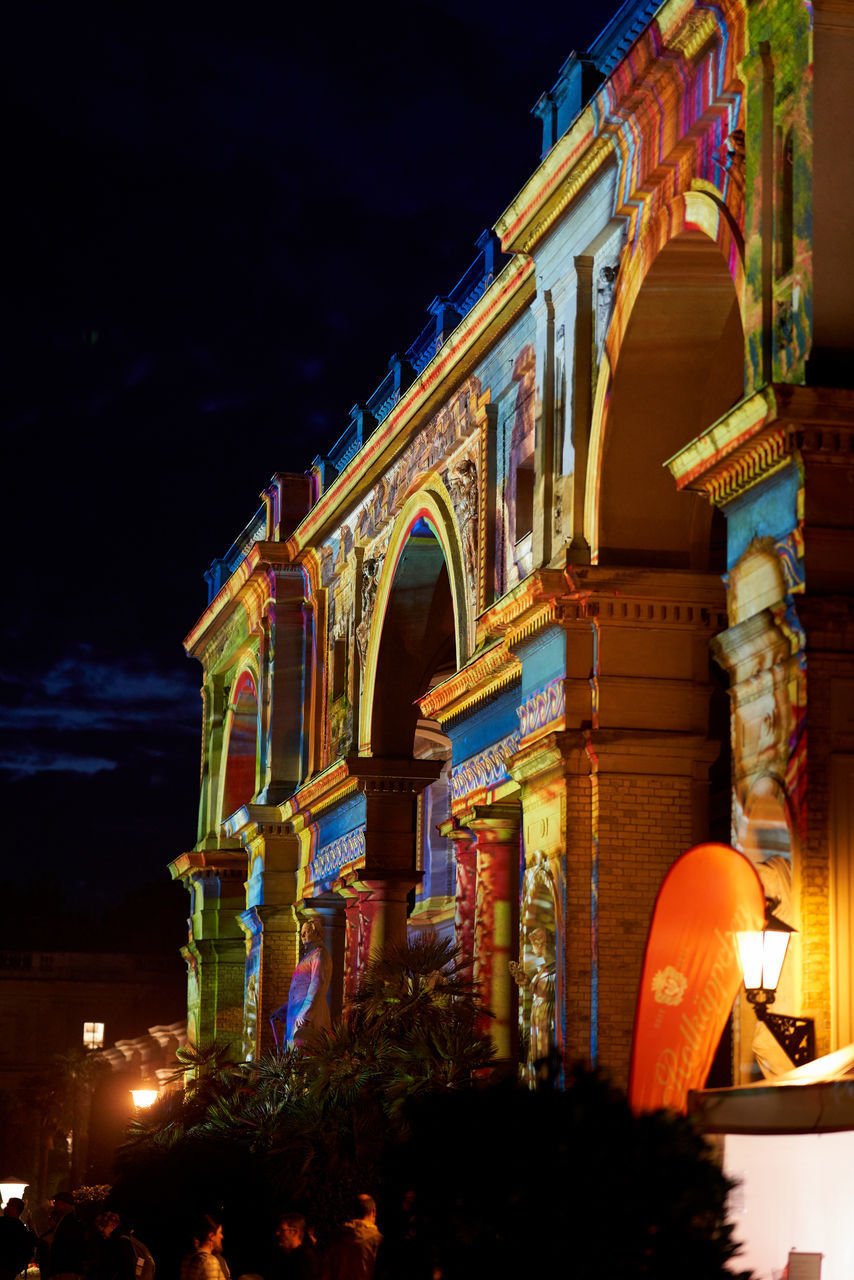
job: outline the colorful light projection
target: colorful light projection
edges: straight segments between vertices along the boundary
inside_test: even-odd
[[[250,671],[244,671],[237,681],[232,694],[230,711],[231,719],[228,741],[222,812],[224,819],[253,798],[256,788],[257,730],[258,722],[258,699],[255,681]]]
[[[531,548],[534,514],[534,486],[535,478],[534,453],[536,390],[536,353],[533,343],[527,343],[521,349],[513,364],[512,381],[518,385],[512,421],[508,420],[509,438],[504,441],[506,452],[506,469],[497,517],[498,528],[496,538],[499,549],[499,560],[495,567],[496,585],[499,595],[525,577],[532,567]]]
[[[527,1083],[534,1086],[541,1072],[548,1072],[552,1056],[557,1046],[555,1013],[557,977],[556,892],[549,861],[544,853],[536,850],[524,874],[522,902],[522,932],[519,962],[510,964],[510,973],[520,988],[519,1009],[519,1024],[522,1043],[527,1045],[526,1059],[522,1074]]]

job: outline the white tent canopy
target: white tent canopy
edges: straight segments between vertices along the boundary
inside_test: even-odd
[[[854,1044],[775,1078],[740,1087],[696,1091],[689,1096],[689,1111],[697,1117],[704,1132],[712,1134],[782,1134],[832,1132],[854,1128]]]
[[[739,1088],[701,1090],[689,1096],[689,1107],[707,1134],[722,1134],[722,1160],[725,1173],[736,1185],[729,1202],[729,1213],[742,1250],[734,1261],[733,1269],[751,1268],[758,1280],[780,1280],[791,1250],[821,1254],[821,1280],[850,1280],[854,1272],[854,1231],[851,1226],[851,1207],[854,1203],[854,1044],[776,1078]]]

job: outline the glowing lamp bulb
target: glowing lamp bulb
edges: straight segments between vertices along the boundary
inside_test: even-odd
[[[770,928],[760,931],[740,932],[736,934],[737,949],[745,987],[748,992],[761,990],[773,993],[777,988],[790,937],[790,931]]]
[[[10,1177],[0,1181],[0,1199],[5,1206],[11,1198],[22,1198],[26,1189],[29,1184],[21,1179]]]
[[[149,1088],[131,1089],[131,1094],[134,1104],[137,1109],[145,1109],[153,1105],[158,1096],[158,1090]]]

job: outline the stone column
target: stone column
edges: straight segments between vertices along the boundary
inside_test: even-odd
[[[474,927],[474,956],[473,975],[484,1003],[494,1016],[488,1024],[500,1062],[513,1062],[516,1045],[516,986],[509,972],[509,962],[515,959],[518,924],[518,869],[520,857],[520,808],[518,804],[500,803],[474,808],[460,817],[460,822],[474,833],[476,853],[476,897]]]
[[[355,776],[365,797],[365,863],[348,877],[343,890],[359,894],[359,943],[355,956],[350,942],[351,918],[348,914],[348,958],[362,968],[371,953],[387,945],[404,945],[407,937],[407,895],[420,878],[416,868],[417,798],[421,791],[440,776],[442,761],[394,759],[378,757],[350,757],[347,764],[350,775]],[[357,979],[348,977],[348,991]],[[349,913],[356,909],[348,905]]]
[[[400,871],[387,871],[384,875],[367,877],[365,869],[357,869],[349,873],[335,884],[336,891],[346,896],[346,972],[345,985],[347,997],[355,993],[359,979],[371,957],[389,946],[405,945],[407,932],[408,895],[417,878],[414,872]]]

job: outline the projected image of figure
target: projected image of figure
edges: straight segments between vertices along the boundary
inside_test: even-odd
[[[257,972],[252,972],[249,977],[245,995],[242,1049],[243,1061],[251,1061],[255,1058],[257,1051],[258,988],[258,981]]]
[[[556,1047],[555,1011],[557,970],[554,887],[545,855],[538,851],[533,856],[524,876],[522,914],[523,930],[520,960],[509,964],[510,973],[520,988],[520,1031],[528,1046],[523,1078],[532,1085],[536,1082],[542,1064],[550,1060]]]
[[[270,1019],[277,1047],[300,1047],[318,1033],[331,1027],[331,1020],[327,996],[332,974],[331,956],[324,945],[321,925],[315,918],[303,922],[300,932],[304,953],[293,974],[287,1003],[275,1011]],[[280,1040],[281,1024],[285,1025],[284,1039]]]
[[[529,986],[531,995],[528,1065],[531,1071],[535,1074],[537,1063],[549,1057],[550,1050],[554,1043],[554,1028],[556,965],[554,939],[544,927],[537,927],[530,932],[530,949],[533,954],[533,960],[528,967],[520,963],[511,962],[510,967],[511,974],[520,986]]]

